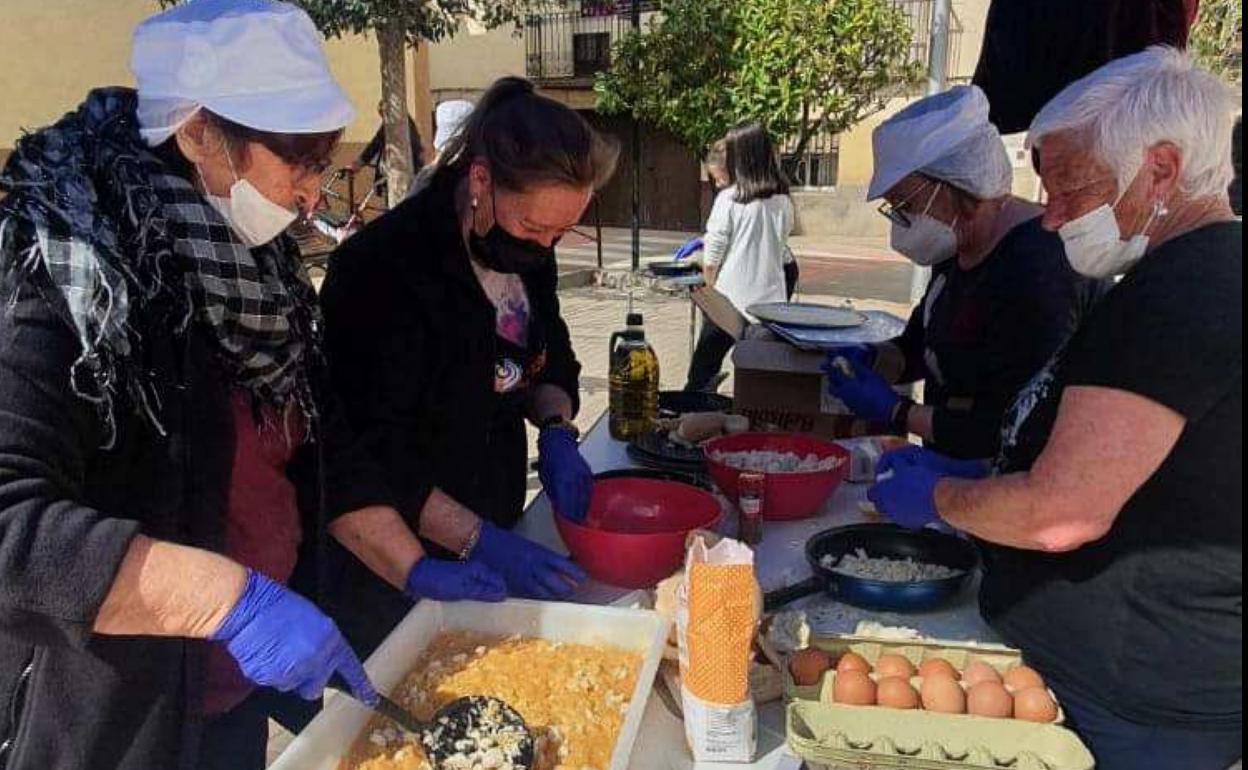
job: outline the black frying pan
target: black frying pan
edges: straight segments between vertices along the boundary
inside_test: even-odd
[[[701,267],[698,263],[687,260],[666,260],[662,261],[649,261],[646,270],[656,277],[663,278],[671,278],[694,274],[700,271]]]
[[[658,404],[660,417],[674,417],[689,413],[708,412],[730,412],[733,406],[733,402],[731,398],[719,394],[699,391],[668,390],[659,392]]]
[[[806,557],[813,576],[806,581],[767,593],[764,598],[765,612],[771,612],[801,598],[822,591],[841,602],[869,609],[906,612],[928,610],[950,601],[959,594],[979,565],[979,555],[974,545],[955,536],[930,530],[910,530],[893,524],[858,524],[826,530],[815,535],[806,544]],[[858,578],[838,573],[823,565],[826,556],[836,560],[861,548],[871,557],[906,558],[961,570],[960,574],[946,579],[904,583],[897,583]]]
[[[675,482],[693,486],[708,491],[712,491],[712,486],[708,481],[690,474],[675,471],[650,468],[634,469],[621,469],[597,473],[593,475],[594,481],[617,478],[641,478]]]

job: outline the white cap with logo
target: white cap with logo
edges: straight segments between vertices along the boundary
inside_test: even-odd
[[[277,133],[314,133],[338,130],[350,123],[355,112],[348,98],[331,74],[316,27],[304,11],[290,4],[273,0],[193,0],[144,20],[133,33],[131,67],[137,83],[140,134],[153,147],[168,139],[197,109],[204,108],[228,120],[256,130]]]

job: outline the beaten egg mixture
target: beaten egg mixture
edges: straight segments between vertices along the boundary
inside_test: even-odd
[[[428,721],[438,708],[457,698],[472,695],[492,696],[507,702],[523,716],[537,743],[535,770],[607,770],[640,671],[642,656],[636,652],[518,637],[500,638],[453,630],[437,637],[392,696],[420,719]],[[339,770],[433,770],[413,737],[379,716],[369,723]],[[465,765],[464,770],[506,770],[506,763],[493,767]]]

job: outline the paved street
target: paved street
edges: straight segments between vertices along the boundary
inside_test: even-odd
[[[909,291],[911,264],[890,250],[882,239],[836,239],[795,236],[789,240],[801,267],[801,290],[808,295],[832,295],[884,301],[905,301]],[[593,229],[582,228],[564,238],[558,249],[561,269],[565,271],[598,268],[598,250]],[[602,242],[602,268],[612,272],[628,271],[631,266],[631,231],[620,228],[604,228]],[[652,260],[670,260],[675,249],[697,233],[643,230],[640,262],[643,267]]]

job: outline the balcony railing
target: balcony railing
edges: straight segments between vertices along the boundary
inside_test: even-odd
[[[525,23],[526,71],[528,77],[540,81],[591,81],[594,75],[610,67],[612,46],[631,29],[630,5],[628,0],[582,0],[554,5],[549,9],[529,15]],[[643,12],[652,13],[657,5],[654,0],[641,3]]]
[[[525,26],[526,74],[537,81],[580,81],[588,83],[596,73],[610,67],[612,45],[630,30],[630,0],[558,0],[528,16]],[[927,67],[930,32],[934,11],[934,0],[891,0],[909,16],[912,31],[912,61]],[[951,19],[949,34],[948,77],[956,81],[960,76],[959,59],[963,28],[955,13]],[[648,15],[657,10],[658,0],[645,0],[640,3],[642,12]]]

